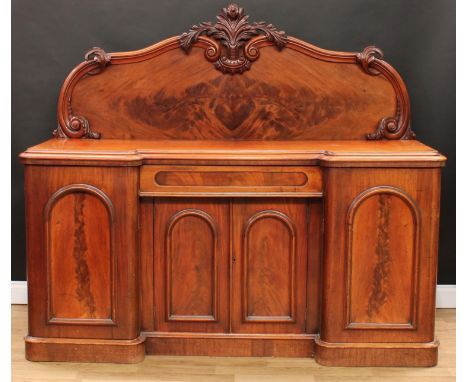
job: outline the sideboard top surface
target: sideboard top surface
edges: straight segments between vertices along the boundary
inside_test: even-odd
[[[137,165],[154,160],[220,160],[243,161],[279,160],[283,161],[300,160],[319,163],[325,166],[336,164],[336,165],[354,162],[399,162],[401,167],[426,161],[426,166],[442,167],[446,158],[433,149],[415,140],[383,141],[338,141],[334,140],[300,141],[197,141],[195,145],[193,141],[97,140],[52,139],[30,148],[20,155],[23,163],[33,163],[38,160],[67,162],[72,161],[88,161],[108,163],[113,162],[126,162]]]

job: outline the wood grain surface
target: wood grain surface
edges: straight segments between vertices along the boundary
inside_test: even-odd
[[[46,208],[47,228],[47,254],[49,261],[50,272],[49,281],[49,322],[64,322],[113,323],[115,304],[113,300],[113,292],[115,260],[113,250],[114,232],[114,208],[110,201],[107,205],[93,193],[89,193],[85,187],[76,186],[72,188],[67,188],[67,194],[53,198]]]
[[[51,139],[27,150],[19,156],[24,164],[83,164],[97,166],[115,165],[138,166],[142,164],[178,164],[191,165],[195,164],[226,165],[269,165],[273,164],[284,165],[320,165],[324,167],[370,167],[374,166],[397,167],[428,167],[443,166],[446,158],[435,150],[415,140],[401,141],[278,141],[199,141],[195,144],[191,141],[97,140]]]
[[[154,275],[154,308],[155,314],[154,329],[159,332],[229,332],[229,239],[229,203],[222,199],[155,199],[154,206]]]
[[[232,277],[233,281],[232,326],[234,332],[251,333],[305,333],[307,237],[307,203],[300,199],[275,199],[271,200],[249,199],[236,201],[233,205],[233,254],[234,258]]]
[[[421,220],[419,208],[407,194],[393,187],[381,186],[362,192],[353,202],[348,211],[347,221],[348,227],[348,247],[347,304],[348,328],[403,328],[414,329],[416,322],[415,301],[417,290]]]
[[[212,64],[205,60],[203,50],[195,47],[188,56],[180,49],[171,50],[152,59],[131,65],[112,65],[99,75],[82,78],[75,87],[72,100],[74,114],[86,116],[94,130],[99,131],[103,139],[195,139],[199,140],[228,139],[265,139],[269,140],[294,139],[364,139],[367,133],[374,131],[381,118],[395,114],[396,99],[392,86],[385,78],[378,76],[369,76],[356,65],[324,62],[287,48],[280,52],[271,46],[262,49],[261,59],[247,72],[239,76],[227,76],[213,69]],[[286,70],[292,61],[296,64],[294,70]],[[126,129],[115,129],[123,124]],[[177,73],[176,81],[172,73]]]
[[[270,197],[278,196],[301,197],[320,197],[323,193],[322,171],[319,167],[265,166],[162,166],[146,165],[141,167],[140,176],[140,196],[244,196],[248,195]]]

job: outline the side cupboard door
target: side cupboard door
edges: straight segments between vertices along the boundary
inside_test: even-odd
[[[55,338],[136,339],[139,335],[137,256],[137,241],[136,237],[138,210],[137,185],[138,169],[133,167],[49,166],[33,166],[27,165],[25,171],[28,274],[29,336]]]
[[[172,199],[156,198],[154,206],[154,284],[155,330],[162,332],[227,332],[229,327],[229,202],[222,199],[196,199],[176,198]]]
[[[232,240],[233,244],[232,263],[232,332],[245,333],[305,333],[307,249],[307,202],[301,199],[240,199],[233,202],[233,221]]]

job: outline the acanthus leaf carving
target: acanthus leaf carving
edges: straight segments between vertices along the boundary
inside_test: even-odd
[[[381,73],[373,67],[372,68],[372,63],[377,59],[383,59],[384,55],[382,51],[378,48],[374,46],[369,46],[364,48],[363,52],[357,54],[357,58],[365,72],[372,75],[378,75]]]
[[[215,49],[205,54],[208,60],[215,61],[214,66],[223,73],[235,74],[244,72],[250,68],[252,61],[258,58],[259,54],[258,50],[252,44],[251,39],[262,34],[280,50],[287,44],[287,37],[284,31],[279,31],[271,24],[264,22],[254,22],[251,24],[247,21],[249,16],[245,14],[244,9],[236,4],[229,4],[217,17],[218,22],[214,25],[210,22],[203,22],[194,26],[187,32],[183,33],[180,37],[180,44],[181,48],[188,52],[193,44],[198,41],[200,35],[206,35],[220,42],[222,46],[221,51]]]
[[[97,47],[93,47],[93,48],[85,53],[85,61],[88,62],[92,61],[97,63],[98,65],[96,68],[86,73],[89,75],[93,75],[101,73],[111,61],[111,56],[105,52],[102,48]]]

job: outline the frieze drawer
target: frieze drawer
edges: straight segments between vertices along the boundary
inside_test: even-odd
[[[322,196],[322,173],[320,167],[268,166],[169,166],[147,165],[141,167],[140,178],[140,196],[204,196],[208,195],[217,196],[269,196],[318,197]]]

